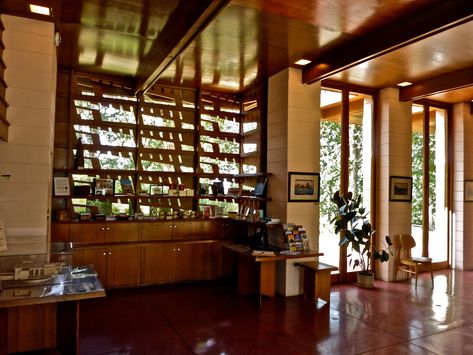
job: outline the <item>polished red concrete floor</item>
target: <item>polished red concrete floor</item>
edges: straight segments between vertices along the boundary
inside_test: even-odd
[[[440,271],[435,273],[435,286],[432,290],[429,273],[421,275],[417,289],[409,281],[392,283],[375,282],[375,289],[360,289],[355,284],[333,285],[330,305],[316,307],[304,302],[302,296],[265,298],[261,309],[253,296],[238,296],[230,283],[188,285],[107,292],[107,298],[87,301],[81,304],[80,354],[297,354],[473,354],[473,272]]]

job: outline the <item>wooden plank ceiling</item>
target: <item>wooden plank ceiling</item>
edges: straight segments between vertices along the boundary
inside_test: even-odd
[[[1,0],[0,13],[34,18],[54,22],[62,40],[58,48],[58,62],[61,67],[92,73],[119,76],[130,80],[136,91],[146,90],[154,81],[224,91],[239,92],[287,67],[298,67],[293,63],[300,58],[309,58],[314,62],[303,68],[303,81],[307,83],[327,79],[374,88],[393,86],[402,81],[411,81],[414,85],[401,91],[402,100],[429,98],[448,103],[471,101],[473,97],[473,0],[405,0],[393,1],[365,0],[357,1],[335,0],[183,0],[73,0],[30,0],[36,4],[53,8],[53,17],[31,15],[25,0]]]

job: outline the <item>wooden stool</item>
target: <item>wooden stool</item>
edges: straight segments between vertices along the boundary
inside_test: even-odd
[[[317,261],[305,262],[295,263],[296,266],[300,266],[303,270],[304,276],[304,299],[308,299],[316,305],[318,297],[330,304],[331,276],[331,272],[339,269],[334,266],[322,263]]]

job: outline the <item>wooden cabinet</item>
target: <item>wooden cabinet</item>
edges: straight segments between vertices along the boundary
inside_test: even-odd
[[[222,250],[220,242],[212,241],[204,241],[202,242],[187,242],[176,243],[172,242],[151,244],[143,246],[143,284],[167,283],[181,281],[207,280],[222,276]]]
[[[162,240],[187,240],[204,239],[208,238],[203,233],[202,224],[202,220],[168,220],[170,221],[150,222],[142,223],[141,232],[141,238],[143,241]]]
[[[73,261],[75,266],[82,265],[93,264],[95,267],[101,280],[105,287],[115,287],[136,286],[140,284],[141,274],[141,249],[139,244],[129,244],[127,245],[118,245],[103,247],[92,247],[78,248],[74,250]]]
[[[247,223],[230,219],[223,219],[193,220],[103,222],[63,222],[53,223],[51,227],[52,241],[74,241],[74,265],[94,265],[104,286],[109,288],[170,283],[175,282],[213,279],[228,274],[223,264],[221,244],[237,239],[247,238]]]
[[[54,223],[51,228],[52,240],[57,241],[71,241],[75,244],[92,244],[103,243],[126,242],[139,241],[139,224],[134,222],[106,222],[102,223],[98,222],[74,222],[69,224],[59,223]]]
[[[129,245],[109,246],[107,249],[107,287],[113,287],[136,286],[140,284],[141,278],[141,247],[136,244]]]
[[[223,218],[221,219],[216,219],[203,221],[203,233],[210,239],[241,239],[247,236],[247,223],[230,219]]]
[[[174,223],[173,225],[172,240],[183,240],[188,239],[186,240],[204,239],[207,237],[203,235],[202,221],[197,221],[190,220],[184,221],[178,223]]]
[[[139,224],[134,222],[124,222],[120,223],[115,222],[111,223],[107,223],[105,226],[105,243],[124,242],[128,242],[139,241]]]
[[[57,222],[59,223],[52,223],[51,226],[51,241],[54,242],[59,242],[70,241],[70,223],[61,223]]]

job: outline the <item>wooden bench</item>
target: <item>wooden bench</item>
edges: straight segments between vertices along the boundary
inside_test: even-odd
[[[330,304],[331,275],[332,271],[338,270],[337,267],[316,261],[310,262],[299,262],[294,264],[302,268],[304,276],[304,299],[308,299],[316,305],[318,297]]]

